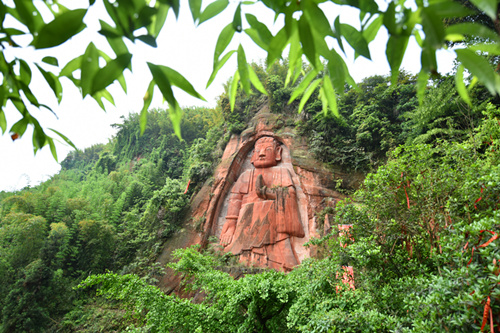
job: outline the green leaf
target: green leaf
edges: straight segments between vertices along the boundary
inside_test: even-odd
[[[323,86],[321,86],[319,90],[319,99],[320,99],[322,103],[322,107],[323,113],[325,117],[328,115],[328,108],[329,110],[328,104],[328,100],[327,100],[325,91]]]
[[[7,8],[3,2],[0,2],[0,25],[3,26],[3,23],[7,12]]]
[[[433,74],[437,74],[437,65],[436,54],[436,50],[424,44],[424,47],[422,48],[421,57],[421,63],[422,69]]]
[[[236,71],[233,77],[233,80],[232,80],[229,92],[229,96],[230,102],[231,111],[234,111],[236,96],[238,84],[240,78],[239,73],[239,71]]]
[[[419,74],[417,78],[417,95],[419,103],[419,105],[422,105],[425,94],[427,87],[429,76],[428,72],[423,69],[422,69]]]
[[[388,5],[387,9],[383,15],[383,23],[384,25],[387,29],[390,35],[398,35],[399,33],[396,22],[396,6],[395,2],[390,1]]]
[[[249,78],[254,87],[262,93],[266,95],[268,95],[268,94],[265,88],[259,79],[252,66],[248,66]]]
[[[29,85],[31,81],[32,75],[31,69],[30,68],[26,61],[19,59],[20,69],[20,78],[23,83],[27,85]]]
[[[227,0],[216,0],[208,5],[203,11],[200,15],[198,24],[200,25],[204,22],[210,19],[219,14],[229,5],[229,1]]]
[[[35,34],[44,24],[43,20],[38,9],[34,5],[33,1],[19,0],[14,0],[14,10],[8,12],[13,16],[20,22],[27,27],[32,34]]]
[[[10,132],[11,133],[16,133],[20,136],[18,137],[22,137],[26,130],[29,123],[30,116],[25,116],[17,122],[11,127]]]
[[[312,82],[304,93],[299,104],[298,112],[301,113],[302,110],[306,103],[307,102],[314,91],[320,83],[321,81],[321,79],[316,79],[316,80]]]
[[[137,6],[133,9],[135,13],[138,11],[137,16],[138,14],[137,18],[134,14],[135,19],[135,21],[132,26],[133,27],[132,29],[136,30],[139,28],[146,27],[149,34],[149,30],[151,27],[152,21],[155,16],[157,13],[156,3],[155,7],[151,7],[148,5],[143,6],[143,4],[142,4],[138,6]]]
[[[73,59],[67,63],[61,71],[59,75],[61,77],[65,76],[66,77],[72,78],[73,74],[76,70],[80,69],[83,57],[83,55],[82,55]]]
[[[101,24],[101,29],[97,32],[100,34],[108,38],[121,38],[121,32],[116,28],[111,27],[111,26],[104,22],[105,21],[100,20]]]
[[[161,91],[163,96],[168,103],[174,114],[175,114],[177,109],[179,108],[177,100],[175,98],[171,87],[172,85],[165,71],[166,66],[161,66],[153,64],[148,62],[148,66],[153,76],[155,82]],[[173,123],[174,128],[180,128],[180,123]],[[178,132],[180,136],[180,129]],[[173,119],[177,119],[175,116]]]
[[[299,32],[300,40],[302,45],[303,51],[309,61],[313,67],[317,68],[319,60],[314,43],[314,39],[311,32],[310,25],[311,22],[308,21],[305,16],[301,16],[298,23],[299,27]]]
[[[132,55],[128,53],[117,56],[117,58],[107,63],[106,66],[98,70],[97,74],[95,76],[93,81],[91,95],[107,87],[120,77],[123,76],[123,72],[129,65],[131,61]]]
[[[33,137],[32,135],[33,141],[33,145],[35,152],[43,147],[47,144],[47,140],[48,138],[39,123],[35,118],[31,118],[31,121],[33,125]]]
[[[288,37],[285,27],[284,27],[274,36],[269,44],[268,53],[266,63],[267,61],[267,66],[269,66],[274,63],[274,61],[280,58],[285,47],[287,45]]]
[[[214,67],[211,75],[207,83],[207,88],[209,87],[215,78],[218,72],[228,60],[236,51],[237,50],[232,50],[223,56],[221,60],[214,64]]]
[[[81,65],[81,81],[80,85],[82,89],[82,96],[84,97],[92,93],[92,87],[94,78],[99,69],[99,58],[98,51],[94,44],[90,43],[87,48],[82,58]]]
[[[423,30],[425,34],[425,43],[434,49],[438,49],[442,47],[444,40],[445,35],[445,31],[442,19],[438,15],[428,8],[423,8],[421,12],[422,26]]]
[[[424,42],[421,36],[421,33],[417,30],[415,30],[413,34],[418,45],[422,48],[424,44]]]
[[[367,42],[364,38],[363,34],[359,31],[350,25],[346,24],[341,24],[341,30],[343,35],[346,40],[356,52],[366,58],[371,60],[370,53]]]
[[[88,9],[78,9],[66,12],[65,12],[58,16],[42,28],[31,44],[37,49],[49,48],[60,45],[81,31],[85,26],[83,19]]]
[[[66,11],[69,11],[68,7],[67,7],[63,5],[58,1],[44,1],[45,6],[51,11],[54,16],[56,16],[56,15]],[[93,4],[91,3],[89,7]]]
[[[58,62],[57,58],[51,56],[47,56],[43,58],[42,61],[43,62],[54,66],[58,66]]]
[[[300,46],[300,42],[298,32],[294,32],[290,38],[290,48],[288,57],[289,61],[289,66],[285,82],[285,87],[289,84],[293,74],[296,73],[294,83],[300,73],[302,69],[302,63],[301,59],[302,51]]]
[[[0,129],[2,130],[2,134],[4,134],[7,128],[7,124],[5,114],[3,110],[3,109],[0,108]]]
[[[180,9],[180,1],[178,0],[166,0],[167,3],[172,9],[173,10],[176,17],[178,20]]]
[[[181,134],[181,124],[183,111],[182,110],[178,104],[175,104],[177,105],[172,106],[168,109],[169,113],[169,116],[173,126],[174,132],[179,139],[179,140],[183,141]]]
[[[53,132],[59,136],[64,142],[76,150],[78,150],[77,149],[73,142],[68,138],[64,135],[58,131],[54,129],[50,128],[48,129]]]
[[[171,68],[166,66],[156,65],[157,69],[161,70],[163,74],[167,77],[170,84],[179,88],[190,95],[199,99],[206,101],[194,88],[189,81],[184,78],[181,74]]]
[[[127,94],[127,87],[125,77],[123,75],[119,77],[118,76],[117,80],[122,88],[125,94],[126,92]]]
[[[489,90],[491,94],[500,94],[500,79],[499,77],[489,63],[484,57],[478,55],[474,52],[470,50],[466,49],[457,49],[455,51],[457,55],[458,60],[463,64],[463,66],[469,70],[471,74],[475,75],[479,80]]]
[[[233,18],[232,25],[234,30],[238,32],[241,32],[242,30],[242,26],[241,7],[241,1],[238,5]]]
[[[156,40],[153,36],[149,35],[143,35],[136,37],[136,38],[148,45],[156,48],[157,46]]]
[[[457,71],[455,76],[455,80],[456,88],[461,98],[472,108],[472,104],[466,87],[464,81],[464,67],[462,64],[458,66]]]
[[[250,14],[246,14],[245,16],[248,22],[253,29],[257,32],[259,36],[261,41],[266,45],[266,47],[262,49],[266,50],[273,37],[272,33],[269,30],[266,25],[260,22],[254,15]]]
[[[280,13],[281,9],[282,11],[282,6],[284,2],[285,1],[267,0],[263,0],[262,2],[263,4],[277,13]]]
[[[62,86],[59,80],[59,78],[52,73],[46,71],[38,65],[36,65],[39,70],[46,81],[54,93],[54,94],[58,101],[58,103],[60,103],[62,99]]]
[[[56,149],[53,139],[49,137],[47,137],[47,141],[49,145],[52,155],[55,161],[58,162],[57,152]]]
[[[199,17],[201,12],[201,8],[202,0],[189,0],[189,5],[192,17],[194,22],[196,22],[197,21]]]
[[[379,7],[375,0],[360,0],[359,3],[359,7],[358,7],[361,11],[362,12],[374,14],[379,12]]]
[[[312,69],[303,79],[300,84],[296,87],[291,96],[287,104],[291,104],[296,98],[302,94],[309,85],[311,81],[315,78],[318,73],[318,71],[314,69]]]
[[[477,77],[475,76],[473,76],[468,88],[469,91],[474,88],[477,83],[479,82]]]
[[[41,106],[38,101],[37,99],[31,91],[29,87],[24,82],[20,81],[17,82],[18,86],[20,86],[25,95],[30,102],[32,104],[37,107],[39,107]]]
[[[240,75],[242,85],[244,90],[247,94],[251,94],[251,89],[248,70],[248,65],[246,59],[245,53],[243,48],[240,43],[238,50],[237,58],[238,66],[238,71]]]
[[[231,41],[234,35],[235,31],[231,23],[226,26],[223,29],[219,35],[216,45],[214,55],[214,66],[219,60],[220,55],[222,54],[227,47]]]
[[[496,0],[470,0],[475,6],[490,17],[493,21],[497,20],[498,11],[498,1]]]
[[[343,92],[346,78],[346,66],[344,61],[340,55],[332,48],[328,60],[327,66],[329,73],[330,78],[333,80],[333,85],[336,91]]]
[[[143,98],[144,103],[140,115],[140,134],[142,135],[144,132],[146,128],[147,122],[147,118],[148,110],[152,100],[155,85],[155,81],[153,80],[152,80],[149,85],[144,97]]]
[[[13,28],[4,28],[2,32],[6,34],[6,35],[10,37],[11,36],[15,36],[24,35],[27,33],[24,31]]]
[[[335,27],[334,33],[335,37],[340,48],[345,55],[345,51],[342,40],[342,34],[341,29],[340,16],[337,16],[334,22],[334,29]]]
[[[151,24],[148,30],[149,34],[153,36],[155,38],[157,38],[160,32],[164,25],[168,15],[169,9],[170,11],[170,6],[164,4],[159,1],[158,1],[156,5],[157,9],[157,12],[155,16],[153,16]]]
[[[374,40],[378,33],[382,25],[383,21],[383,16],[379,15],[376,19],[372,21],[368,27],[363,30],[363,35],[367,43],[369,43]]]
[[[0,85],[0,110],[2,110],[6,103],[6,97],[7,89],[6,85]]]
[[[391,35],[387,43],[386,54],[391,70],[391,83],[394,84],[396,83],[402,61],[408,44],[409,38],[408,36],[397,36]]]
[[[119,55],[121,54],[128,53],[128,49],[119,33],[117,31],[116,36],[106,36],[108,43],[117,57]],[[105,22],[101,20],[100,19],[101,31],[98,32],[102,34],[102,31],[107,30],[113,30],[115,29]]]
[[[116,29],[120,31],[120,34],[124,34],[125,35],[126,33],[123,29],[120,23],[120,18],[118,17],[117,10],[113,4],[112,5],[110,1],[103,1],[107,12],[108,14],[116,25]],[[119,4],[115,2],[114,4],[117,5]]]
[[[94,99],[103,110],[105,110],[105,108],[104,104],[102,100],[103,98],[108,101],[113,105],[115,105],[113,97],[107,90],[103,89],[103,90],[97,92],[92,96]]]
[[[315,48],[318,55],[327,58],[330,56],[330,49],[328,45],[325,40],[324,36],[322,36],[318,33],[312,30],[312,34],[314,41]],[[322,67],[321,62],[320,63],[320,67]]]
[[[255,44],[262,48],[263,50],[267,50],[268,46],[268,44],[264,43],[260,37],[260,36],[256,29],[250,28],[244,30],[247,35],[253,40]]]
[[[16,108],[23,116],[24,117],[29,116],[29,112],[27,110],[26,106],[22,100],[19,94],[12,94],[12,92],[8,98],[13,103]]]
[[[496,43],[477,43],[479,44],[474,44],[469,46],[468,49],[474,51],[478,51],[487,53],[489,55],[500,55],[500,45]]]
[[[339,116],[336,97],[335,91],[331,82],[330,78],[326,75],[323,79],[322,91],[322,95],[327,99],[328,105],[335,116]]]
[[[323,39],[329,36],[334,36],[332,29],[328,20],[324,13],[324,11],[319,8],[317,4],[312,1],[302,1],[301,4],[303,8],[304,13],[306,17],[310,22],[315,22],[311,26]]]
[[[489,39],[495,42],[500,43],[500,38],[496,32],[481,24],[475,23],[460,23],[462,24],[450,25],[446,30],[446,35],[456,35],[458,34],[463,35],[467,35]]]
[[[475,12],[471,10],[459,3],[454,1],[439,1],[430,4],[427,8],[433,12],[437,15],[442,18],[453,17],[462,17],[475,14],[473,13]]]

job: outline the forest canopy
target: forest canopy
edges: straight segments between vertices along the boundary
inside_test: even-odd
[[[236,55],[238,67],[232,79],[228,93],[231,109],[234,108],[238,84],[249,94],[251,86],[266,94],[263,84],[247,62],[244,48],[240,44],[236,49],[226,50],[235,34],[245,34],[267,53],[267,67],[282,57],[285,49],[289,50],[289,67],[284,86],[302,77],[289,102],[301,97],[300,111],[317,87],[324,112],[338,114],[337,97],[343,94],[345,84],[356,86],[343,59],[346,43],[354,49],[357,57],[371,58],[368,46],[383,29],[390,35],[384,50],[392,72],[391,82],[395,83],[410,38],[415,38],[421,48],[421,70],[417,79],[418,96],[422,97],[429,77],[437,74],[436,51],[454,42],[473,40],[480,41],[455,48],[459,65],[456,74],[456,88],[465,103],[471,103],[468,91],[477,80],[485,85],[491,94],[500,93],[500,79],[494,65],[483,56],[496,57],[499,53],[499,33],[491,28],[498,15],[496,0],[474,0],[466,6],[452,0],[418,1],[413,5],[399,2],[390,2],[382,7],[373,0],[364,1],[350,0],[332,2],[338,5],[354,7],[360,11],[359,22],[341,23],[337,12],[324,12],[320,5],[327,1],[282,1],[264,0],[256,2],[263,4],[285,23],[275,35],[252,12],[255,2],[239,2],[234,13],[233,20],[222,29],[214,49],[213,73],[208,80],[208,86],[230,57]],[[70,10],[58,1],[50,0],[41,2],[14,0],[10,3],[0,3],[0,43],[5,50],[0,57],[0,69],[3,79],[0,97],[0,127],[3,133],[9,132],[13,139],[22,137],[28,125],[33,126],[33,146],[35,151],[48,145],[55,157],[56,151],[52,135],[56,135],[68,143],[73,144],[60,130],[48,129],[54,134],[48,135],[31,110],[51,107],[38,103],[39,91],[32,91],[32,72],[40,72],[60,103],[62,97],[61,78],[67,78],[81,91],[82,97],[90,96],[104,108],[103,99],[113,102],[113,97],[107,90],[108,86],[117,80],[125,91],[124,69],[129,69],[133,57],[124,41],[140,42],[154,48],[169,13],[178,17],[181,5],[180,1],[166,0],[103,1],[108,18],[101,20],[100,34],[105,37],[114,54],[108,55],[90,42],[84,52],[65,64],[59,62],[57,48],[71,38],[77,38],[86,28],[84,20],[89,10],[97,1],[91,0],[82,7]],[[167,64],[149,63],[148,67],[153,78],[144,96],[144,106],[141,112],[141,130],[145,131],[147,110],[151,102],[154,86],[158,87],[169,106],[169,112],[176,134],[180,136],[181,109],[172,89],[174,86],[195,97],[204,99],[183,76]],[[229,5],[229,0],[218,0],[206,5],[200,0],[191,0],[181,6],[189,7],[195,25],[201,25],[208,20],[217,18]],[[27,48],[54,50],[39,63],[24,59],[21,51]],[[9,102],[23,117],[13,125],[7,125],[5,113]],[[475,11],[471,7],[485,13],[480,19],[468,21],[461,18],[474,17]],[[468,89],[464,79],[465,68],[471,75],[471,83]],[[303,72],[303,58],[310,64],[308,72]],[[27,42],[17,37],[28,36]]]

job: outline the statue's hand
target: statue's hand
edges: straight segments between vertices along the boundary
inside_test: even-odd
[[[255,182],[255,186],[256,192],[258,197],[262,199],[267,200],[267,188],[264,183],[262,175],[258,175]]]
[[[231,243],[233,235],[235,231],[236,220],[228,220],[223,227],[221,234],[220,240],[220,244],[225,247]]]
[[[266,186],[265,187],[264,181],[262,175],[258,175],[256,180],[255,182],[255,186],[256,192],[258,197],[264,200],[275,200],[276,198],[276,193],[274,192]]]

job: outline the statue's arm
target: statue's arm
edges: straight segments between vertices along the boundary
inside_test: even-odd
[[[230,197],[229,202],[228,211],[226,217],[226,221],[223,227],[221,234],[220,240],[220,244],[224,246],[224,247],[230,244],[236,228],[237,221],[242,204],[243,194],[239,193],[232,193]]]

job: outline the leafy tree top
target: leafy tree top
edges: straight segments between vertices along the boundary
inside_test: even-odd
[[[234,107],[238,85],[250,94],[252,85],[263,93],[267,93],[253,68],[248,65],[244,49],[241,44],[235,50],[226,50],[236,33],[248,35],[254,43],[266,51],[268,66],[281,58],[285,49],[289,49],[289,66],[285,86],[301,78],[289,102],[301,97],[300,111],[317,87],[324,112],[337,113],[337,96],[343,93],[345,83],[356,86],[343,59],[345,42],[354,49],[356,55],[371,59],[369,45],[384,28],[389,35],[386,47],[386,56],[392,70],[392,83],[396,82],[400,67],[410,38],[415,38],[421,48],[421,70],[418,77],[418,95],[422,96],[429,76],[437,74],[436,51],[447,46],[447,42],[456,42],[468,38],[491,41],[466,46],[455,50],[459,64],[456,76],[456,87],[462,98],[469,104],[468,89],[464,82],[464,68],[472,74],[473,80],[483,83],[493,95],[500,93],[500,77],[490,62],[478,53],[493,56],[500,55],[499,32],[491,29],[491,23],[498,19],[498,0],[475,0],[470,2],[490,20],[463,21],[459,19],[476,14],[467,7],[452,0],[417,1],[411,5],[401,1],[395,1],[383,6],[374,1],[342,0],[327,1],[338,5],[357,8],[360,12],[359,21],[351,24],[341,23],[339,17],[340,10],[327,13],[322,6],[325,0],[293,1],[262,0],[238,2],[233,20],[222,29],[214,49],[213,72],[208,81],[208,86],[231,56],[236,55],[238,67],[229,88],[230,106]],[[14,0],[10,4],[0,3],[0,42],[3,49],[22,49],[32,47],[38,50],[51,50],[51,54],[38,63],[27,61],[20,56],[8,57],[4,53],[0,53],[0,69],[3,81],[0,91],[0,127],[3,133],[10,132],[13,139],[21,137],[29,125],[34,128],[33,143],[35,151],[48,145],[57,159],[54,141],[27,107],[50,108],[38,102],[41,91],[32,91],[32,70],[40,72],[60,102],[62,97],[61,78],[69,78],[80,90],[83,97],[89,95],[103,107],[103,98],[112,102],[113,98],[106,88],[116,80],[126,89],[123,71],[129,68],[133,57],[124,40],[139,41],[156,48],[156,41],[169,13],[178,17],[181,4],[179,0],[102,0],[110,21],[100,20],[101,28],[99,33],[106,38],[114,54],[110,56],[89,42],[84,52],[65,64],[59,64],[58,47],[87,28],[83,20],[97,0],[91,0],[81,8],[70,10],[56,0],[41,2]],[[174,129],[179,137],[182,112],[172,89],[173,85],[196,98],[204,99],[181,74],[164,64],[147,63],[153,78],[144,96],[144,104],[141,114],[141,130],[145,131],[147,110],[152,100],[153,90],[156,85],[168,103]],[[189,0],[189,9],[197,26],[228,10],[229,0],[216,0],[207,5],[200,0]],[[256,3],[262,3],[278,17],[284,18],[282,28],[274,35],[258,17],[252,14]],[[7,124],[5,113],[7,102],[11,102],[23,117],[13,125]],[[18,36],[30,36],[28,45],[18,43]],[[310,64],[310,70],[304,74],[302,63],[305,58]],[[71,141],[63,134],[52,129],[55,134],[71,145]],[[450,22],[458,18],[458,23],[445,26],[443,21]],[[42,7],[52,15],[41,15]]]

